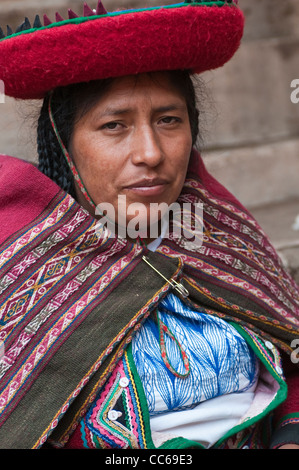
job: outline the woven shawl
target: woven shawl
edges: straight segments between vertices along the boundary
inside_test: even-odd
[[[269,240],[257,223],[241,204],[207,172],[200,156],[193,151],[186,180],[179,202],[203,203],[204,232],[202,245],[195,251],[188,250],[183,240],[169,235],[154,254],[145,247],[122,239],[109,237],[105,231],[100,232],[95,220],[67,194],[30,164],[7,156],[0,156],[0,354],[0,448],[40,448],[51,435],[63,445],[101,386],[106,381],[135,332],[172,287],[164,278],[182,280],[189,293],[187,301],[194,308],[247,326],[288,353],[292,352],[291,341],[298,336],[299,320],[299,289],[286,271]],[[145,253],[150,262],[164,277],[162,277],[141,259]]]

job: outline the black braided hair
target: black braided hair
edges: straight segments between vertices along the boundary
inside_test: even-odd
[[[58,132],[65,147],[68,149],[75,122],[81,118],[100,98],[104,93],[113,79],[107,79],[85,83],[81,83],[58,88],[45,96],[38,121],[37,136],[37,146],[39,163],[38,167],[40,171],[50,178],[64,190],[76,199],[74,178],[52,127],[48,110],[50,97],[51,95],[51,108]]]
[[[38,122],[37,137],[37,144],[39,160],[39,164],[38,167],[40,171],[50,178],[64,190],[75,198],[75,194],[74,179],[56,136],[53,130],[49,116],[48,109],[50,95],[47,95],[43,102]],[[60,133],[62,140],[68,145],[70,137],[69,121],[71,114],[66,101],[64,109],[59,113],[57,108],[61,108],[63,107],[58,105],[53,95],[52,102],[52,106],[55,121]]]
[[[100,98],[108,88],[114,79],[106,79],[87,83],[83,83],[57,88],[52,92],[51,105],[53,115],[57,128],[59,134],[64,145],[68,149],[71,137],[76,120],[80,119]],[[64,190],[69,193],[72,197],[76,198],[74,179],[70,169],[52,127],[49,116],[48,109],[50,94],[47,94],[43,102],[38,120],[37,137],[37,146],[39,162],[38,168],[43,173],[50,178]],[[189,116],[193,146],[197,142],[199,134],[199,113],[196,106],[196,94],[194,85],[188,72],[184,71],[169,72],[169,77],[171,82],[185,98]]]

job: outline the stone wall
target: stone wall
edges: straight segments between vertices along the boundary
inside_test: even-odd
[[[218,114],[213,130],[207,141],[206,161],[213,173],[242,200],[245,205],[252,207],[299,197],[299,104],[292,103],[290,97],[292,91],[291,82],[299,76],[299,2],[295,0],[239,0],[246,19],[245,32],[241,47],[232,61],[223,68],[205,75],[212,89]]]

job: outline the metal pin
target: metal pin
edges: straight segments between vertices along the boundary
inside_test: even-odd
[[[142,259],[156,272],[165,280],[176,290],[185,298],[189,296],[189,293],[187,289],[180,283],[173,279],[169,280],[161,273],[149,262],[147,257],[143,255]]]

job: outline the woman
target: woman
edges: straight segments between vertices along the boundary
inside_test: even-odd
[[[299,380],[291,343],[298,336],[299,288],[285,271],[267,237],[240,203],[208,174],[198,153],[193,149],[198,133],[198,113],[190,74],[223,65],[238,48],[243,28],[243,15],[233,2],[184,3],[174,6],[106,14],[100,2],[95,13],[85,4],[85,17],[64,21],[57,15],[55,24],[22,25],[20,32],[1,39],[1,79],[7,81],[6,92],[21,99],[44,97],[38,128],[39,171],[26,163],[2,155],[1,260],[1,338],[5,348],[1,362],[0,447],[131,448],[275,448],[299,444],[298,430],[299,406],[296,398]],[[175,234],[173,217],[163,224],[166,209],[178,203],[184,225],[184,203],[191,207],[191,229],[197,217],[196,206],[203,205],[203,234],[201,243],[190,243],[186,233]],[[103,211],[114,208],[115,234],[103,226]],[[15,63],[29,49],[31,57],[16,73]],[[51,49],[51,58],[44,54]]]
[[[68,127],[62,138],[68,149],[81,180],[89,182],[85,195],[77,184],[73,187],[73,179],[66,160],[60,150],[57,138],[53,135],[54,146],[58,147],[57,152],[62,158],[56,164],[62,164],[66,169],[59,172],[60,178],[67,174],[69,178],[64,189],[69,190],[81,204],[94,216],[96,207],[105,202],[116,208],[115,221],[119,220],[122,214],[126,214],[127,218],[122,224],[127,227],[134,214],[129,214],[129,206],[138,202],[140,211],[139,222],[145,229],[150,221],[150,208],[153,212],[153,203],[165,203],[168,207],[177,200],[184,183],[192,147],[196,142],[198,131],[198,123],[194,89],[188,74],[180,71],[171,72],[159,72],[92,82],[90,86],[80,84],[56,90],[54,95],[44,101],[39,127],[40,133],[39,140],[40,170],[55,180],[53,158],[46,160],[48,141],[43,135],[44,131],[51,132],[51,126],[48,110],[50,102],[53,113],[59,121],[59,128],[63,127],[63,120],[67,121]],[[160,167],[163,160],[167,163],[161,175]],[[105,178],[101,181],[100,174],[105,169]],[[126,207],[119,207],[123,202]],[[135,131],[129,133],[129,128]],[[119,155],[116,160],[113,155]],[[128,161],[132,162],[130,169]],[[143,162],[143,158],[150,159]]]

